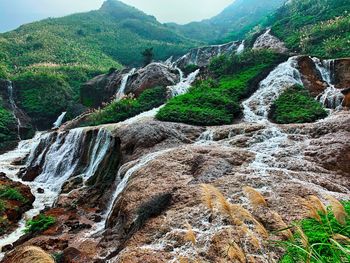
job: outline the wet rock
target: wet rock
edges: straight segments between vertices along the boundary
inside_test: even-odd
[[[5,263],[25,263],[34,262],[51,263],[55,263],[55,262],[52,256],[39,247],[29,246],[23,246],[25,247],[20,247],[16,249],[8,255],[6,257],[2,262]]]
[[[35,180],[35,178],[39,176],[40,175],[42,171],[42,167],[40,165],[36,165],[32,167],[27,167],[25,170],[19,171],[21,172],[23,171],[23,174],[19,177],[21,177],[23,181],[27,181],[31,182]]]
[[[19,158],[16,158],[13,162],[12,160],[11,165],[21,165],[25,164],[25,161],[26,157],[21,158],[20,156]]]
[[[350,108],[350,88],[346,89],[345,88],[342,92],[345,96],[343,104],[343,106]]]
[[[131,76],[129,78],[126,87],[125,94],[133,93],[137,98],[143,91],[147,89],[152,88],[159,86],[165,87],[169,86],[174,85],[180,80],[179,76],[179,72],[164,64],[160,63],[151,63],[145,67],[138,70]]]
[[[44,189],[40,188],[38,188],[37,191],[39,194],[43,194],[45,192]]]
[[[334,73],[334,81],[337,88],[342,89],[346,88],[350,88],[350,59],[348,58],[342,58],[344,59],[339,59],[335,60],[334,65],[333,71]]]
[[[285,46],[284,42],[283,42],[276,37],[271,34],[271,29],[267,29],[266,32],[257,38],[253,46],[253,49],[259,50],[260,49],[270,49],[280,53],[286,53],[288,50]]]
[[[79,186],[81,187],[83,183],[83,178],[80,176],[69,179],[69,180],[66,181],[62,187],[62,193],[68,193],[73,190],[79,188]]]
[[[13,245],[11,244],[7,244],[9,245],[6,245],[1,248],[1,252],[7,252],[12,250],[13,249]]]
[[[77,249],[73,247],[69,247],[65,249],[62,254],[62,263],[82,263],[91,262],[91,258],[90,258]]]

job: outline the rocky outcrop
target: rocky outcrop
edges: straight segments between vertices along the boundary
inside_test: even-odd
[[[280,53],[284,53],[288,52],[288,50],[285,46],[284,42],[283,42],[279,39],[271,34],[271,29],[267,29],[266,32],[257,38],[253,46],[253,49],[257,50],[262,49],[268,49],[273,50]]]
[[[0,227],[1,231],[0,233],[0,237],[13,231],[17,227],[17,223],[21,220],[23,214],[27,211],[32,208],[32,205],[35,199],[29,187],[18,182],[15,182],[9,179],[4,173],[0,173],[0,188],[1,194],[0,201],[3,206],[0,212]]]
[[[160,63],[151,63],[145,67],[138,70],[130,76],[126,85],[125,94],[133,93],[137,98],[144,90],[155,87],[160,86],[165,87],[174,85],[179,82],[180,78],[178,71],[164,64]]]
[[[334,83],[337,89],[338,88],[342,89],[346,88],[350,88],[350,60],[349,58],[345,58],[343,59],[338,59],[334,61],[333,71],[334,77]]]
[[[38,247],[30,246],[25,246],[17,249],[7,256],[3,262],[6,263],[26,263],[30,262],[35,263],[55,263],[55,261],[53,257],[42,249]]]
[[[345,96],[344,101],[344,106],[350,108],[350,88],[342,90],[342,92],[344,95]]]
[[[237,51],[240,46],[241,50],[240,49],[241,52],[244,47],[244,43],[241,43],[237,41],[234,42],[226,43],[227,44],[209,46],[193,49],[175,62],[176,65],[180,68],[184,68],[189,65],[195,65],[199,67],[203,67],[208,66],[211,59],[219,55],[228,54],[230,54]]]

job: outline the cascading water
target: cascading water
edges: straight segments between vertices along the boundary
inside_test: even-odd
[[[190,74],[185,78],[184,78],[177,84],[176,85],[167,87],[171,92],[173,98],[174,97],[187,93],[189,88],[191,87],[191,85],[195,80],[200,71],[199,69]]]
[[[17,122],[17,132],[19,140],[21,139],[20,136],[20,131],[21,123],[20,118],[18,118],[16,113],[19,112],[19,109],[16,104],[14,98],[13,91],[13,87],[12,82],[9,81],[8,84],[8,94],[9,100],[13,113],[13,115]]]
[[[243,42],[238,46],[236,53],[236,54],[240,54],[244,52],[245,46],[245,41],[241,41]]]
[[[277,99],[280,94],[288,88],[296,84],[303,85],[300,73],[297,69],[297,57],[292,57],[286,62],[281,64],[269,74],[267,78],[262,81],[259,85],[259,89],[248,99],[243,103],[244,113],[244,120],[247,122],[266,122],[267,120],[269,111],[273,101]]]
[[[53,124],[53,129],[55,129],[59,128],[62,124],[65,117],[67,113],[68,112],[62,112],[62,113]]]
[[[334,83],[333,85],[334,79],[334,75],[333,77],[334,69],[334,60],[323,60],[323,61],[317,58],[312,58],[316,67],[316,68],[319,72],[321,76],[323,81],[327,84],[327,87],[322,94],[320,94],[317,98],[317,100],[321,102],[326,108],[335,109],[341,109],[343,102],[345,97],[339,89],[335,88]]]
[[[136,69],[137,68],[132,68],[130,71],[123,76],[120,87],[116,95],[116,101],[118,101],[122,99],[125,95],[125,91],[129,77],[135,73]]]

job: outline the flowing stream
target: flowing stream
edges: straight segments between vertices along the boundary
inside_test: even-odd
[[[16,104],[14,98],[13,90],[13,86],[12,82],[9,81],[8,86],[8,94],[9,100],[13,113],[14,118],[16,119],[17,125],[17,132],[19,140],[21,140],[20,134],[20,130],[22,123],[21,125],[21,121],[19,117],[17,117],[17,112],[19,112],[19,109]]]
[[[130,76],[134,74],[136,70],[136,68],[132,68],[130,71],[123,76],[120,87],[116,95],[116,101],[118,101],[122,99],[125,95],[125,90]]]
[[[53,129],[55,129],[59,128],[62,124],[65,117],[67,113],[68,112],[62,112],[62,113],[53,124]]]

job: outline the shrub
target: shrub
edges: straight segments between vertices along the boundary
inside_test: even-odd
[[[294,86],[285,91],[274,103],[271,108],[270,115],[271,119],[277,123],[283,124],[294,123],[301,123],[312,122],[327,116],[327,113],[321,104],[314,99],[303,86]]]
[[[280,243],[280,245],[286,248],[287,252],[280,262],[283,263],[290,263],[309,262],[314,263],[343,262],[349,262],[350,258],[349,242],[350,238],[350,202],[344,202],[344,207],[348,216],[346,220],[345,224],[339,224],[330,208],[327,209],[327,215],[319,211],[319,220],[315,219],[306,219],[301,221],[298,225],[298,227],[293,239],[287,242]]]
[[[10,200],[16,200],[25,203],[26,201],[26,200],[23,196],[17,189],[9,187],[3,187],[1,188],[0,189],[0,198]]]
[[[125,98],[120,101],[115,101],[111,103],[104,108],[92,114],[89,118],[87,122],[83,124],[88,126],[99,125],[109,123],[116,123],[127,119],[143,112],[160,106],[165,103],[166,99],[166,89],[163,87],[154,87],[156,88],[149,89],[143,92],[138,99]]]
[[[47,216],[43,214],[40,214],[39,216],[34,219],[27,221],[25,230],[23,231],[26,233],[36,233],[41,232],[47,229],[51,226],[55,224],[56,220],[55,218],[51,216]]]

